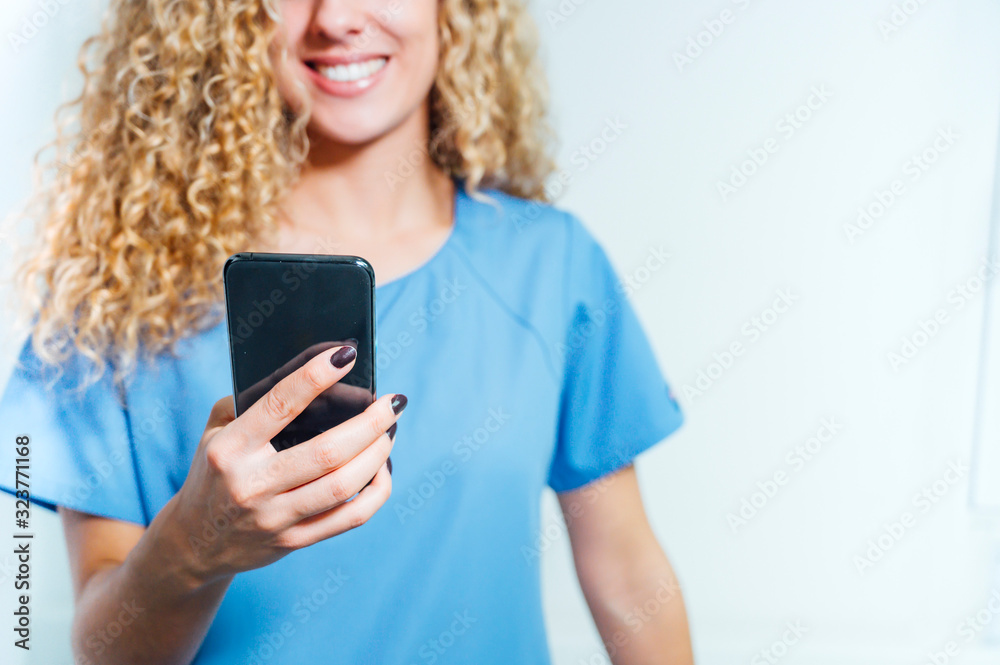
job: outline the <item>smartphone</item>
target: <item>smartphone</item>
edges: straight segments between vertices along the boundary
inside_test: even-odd
[[[346,344],[356,347],[357,355],[354,365],[347,375],[320,395],[270,442],[278,452],[306,441],[360,413],[374,401],[376,393],[375,370],[375,273],[367,260],[356,256],[251,252],[234,254],[227,259],[223,269],[227,321],[236,415],[240,415],[277,383],[323,350]]]

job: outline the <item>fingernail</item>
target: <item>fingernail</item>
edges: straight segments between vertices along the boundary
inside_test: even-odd
[[[386,461],[388,472],[389,470],[390,476],[392,473],[392,466],[391,457],[387,457],[387,461]]]
[[[394,414],[399,415],[406,406],[408,401],[406,396],[402,394],[396,394],[393,398],[391,402],[391,406]]]
[[[339,369],[344,367],[352,361],[357,355],[357,351],[351,346],[343,346],[330,356],[330,360],[333,366]]]
[[[393,423],[393,425],[386,431],[391,440],[393,438],[397,428],[397,423]]]

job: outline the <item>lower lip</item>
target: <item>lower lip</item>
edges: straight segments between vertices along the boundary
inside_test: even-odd
[[[381,80],[392,59],[387,59],[386,63],[375,73],[365,78],[354,81],[335,81],[327,78],[309,66],[303,64],[311,78],[318,88],[329,95],[347,98],[355,97],[368,91]]]

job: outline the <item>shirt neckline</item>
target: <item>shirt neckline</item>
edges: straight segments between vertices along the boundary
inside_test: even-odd
[[[446,254],[454,243],[461,223],[466,212],[467,196],[461,181],[453,178],[454,189],[453,208],[453,223],[448,235],[444,241],[426,261],[409,271],[387,282],[375,286],[376,293],[381,293],[422,273],[427,271]]]

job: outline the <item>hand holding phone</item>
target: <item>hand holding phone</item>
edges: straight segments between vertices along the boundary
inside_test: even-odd
[[[367,389],[342,382],[338,382],[319,394],[290,425],[302,432],[312,433],[312,437],[329,428],[331,424],[343,422],[364,410],[373,400],[372,395]],[[243,390],[236,402],[246,404],[253,404],[276,385],[282,379],[289,375],[318,353],[330,348],[340,346],[350,346],[357,356],[357,342],[348,340],[315,343],[286,362],[269,375]]]
[[[307,441],[280,452],[270,442],[324,392],[339,383],[353,368],[357,352],[341,352],[348,362],[340,367],[331,361],[344,346],[325,349],[286,376],[237,418],[232,397],[221,398],[213,407],[184,484],[154,520],[153,524],[177,558],[192,588],[270,563],[295,550],[363,525],[385,502],[391,493],[391,478],[386,464],[395,439],[389,434],[406,404],[406,396],[388,393],[366,407],[361,413]],[[203,535],[207,515],[215,516],[213,537],[192,546],[191,534]]]

